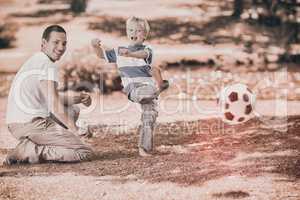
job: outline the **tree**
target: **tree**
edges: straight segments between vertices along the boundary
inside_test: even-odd
[[[70,8],[72,12],[75,12],[73,13],[78,14],[82,12],[85,12],[87,5],[87,0],[72,0],[71,3],[71,8]]]
[[[244,4],[243,0],[235,0],[234,3],[234,10],[232,16],[235,18],[240,18],[240,17],[242,13],[244,8]]]

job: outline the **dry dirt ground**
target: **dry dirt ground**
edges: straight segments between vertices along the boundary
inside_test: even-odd
[[[139,157],[137,153],[137,129],[140,111],[136,105],[129,104],[125,96],[117,93],[105,96],[93,94],[93,104],[91,109],[84,110],[80,118],[96,126],[94,137],[86,140],[97,153],[96,159],[90,162],[67,164],[48,163],[37,165],[0,166],[0,200],[96,200],[100,199],[115,200],[180,200],[184,199],[199,200],[225,200],[229,199],[262,200],[300,200],[300,105],[298,101],[279,101],[271,100],[258,102],[256,108],[261,116],[241,125],[228,126],[216,118],[216,102],[194,100],[187,98],[168,98],[167,94],[161,98],[160,112],[154,140],[155,151],[153,156],[145,158]],[[204,12],[200,4],[211,5],[218,1],[165,1],[119,1],[91,0],[88,9],[89,15],[75,18],[59,13],[49,17],[27,17],[40,9],[49,9],[49,5],[36,5],[34,0],[26,0],[21,3],[1,4],[0,13],[18,13],[20,17],[13,17],[14,20],[21,24],[17,37],[16,48],[0,51],[0,66],[2,71],[16,71],[22,62],[35,51],[39,49],[40,40],[28,40],[28,34],[33,38],[39,38],[46,22],[50,23],[59,22],[66,28],[69,34],[69,42],[68,51],[64,59],[68,59],[74,49],[87,47],[91,38],[99,37],[106,43],[113,45],[126,41],[121,29],[103,32],[89,29],[92,23],[102,18],[104,25],[108,25],[107,16],[116,20],[118,24],[111,24],[114,28],[119,28],[119,17],[127,17],[132,9],[138,16],[151,17],[157,24],[164,23],[163,29],[168,30],[168,24],[172,24],[170,36],[165,41],[153,38],[151,42],[157,50],[159,61],[175,62],[185,59],[197,59],[202,62],[212,55],[222,55],[229,66],[246,54],[242,46],[230,43],[210,45],[208,40],[206,44],[192,44],[204,39],[194,36],[189,38],[189,45],[181,43],[182,35],[172,32],[177,25],[172,18],[188,19],[204,22],[214,16],[213,12]],[[0,160],[4,159],[7,152],[18,143],[12,138],[4,124],[7,98],[0,98]],[[183,32],[187,33],[191,24],[183,24]],[[172,17],[164,21],[155,21],[164,17]],[[60,5],[59,9],[65,9],[65,5]],[[0,0],[0,3],[13,1]],[[170,78],[175,74],[167,74]],[[21,6],[23,12],[18,12]],[[211,9],[216,13],[220,11]],[[240,31],[238,26],[236,32]]]
[[[139,157],[137,151],[137,127],[139,115],[139,111],[133,104],[119,113],[112,113],[103,114],[98,106],[91,112],[81,117],[92,123],[96,117],[98,124],[94,137],[86,140],[94,149],[97,154],[96,159],[90,162],[69,164],[62,164],[48,163],[37,165],[23,165],[8,167],[0,166],[0,199],[47,199],[51,200],[58,199],[151,199],[245,199],[266,200],[299,199],[300,176],[299,172],[300,164],[300,137],[299,133],[300,121],[299,111],[294,110],[300,105],[296,102],[288,102],[289,117],[272,117],[275,107],[274,101],[258,102],[257,109],[263,110],[262,116],[251,120],[241,125],[229,126],[211,115],[199,114],[193,109],[188,110],[180,108],[178,112],[170,115],[161,108],[154,141],[155,145],[155,151],[153,156],[145,158]],[[0,142],[0,157],[4,159],[5,155],[16,143],[2,123]],[[113,101],[115,108],[123,107],[127,100],[119,94],[104,97],[103,102]],[[6,99],[1,99],[1,121],[3,121]],[[197,102],[202,106],[212,107],[216,102]],[[168,106],[176,108],[175,102],[169,101]],[[133,123],[130,127],[123,127],[130,122],[125,120],[129,120]],[[187,116],[195,116],[188,120]],[[129,111],[131,118],[127,119]]]

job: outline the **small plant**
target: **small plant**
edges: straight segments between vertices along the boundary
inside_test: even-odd
[[[18,29],[17,25],[15,23],[7,22],[5,23],[0,23],[0,49],[12,47],[12,45],[13,43],[16,39],[15,35]]]
[[[78,14],[82,12],[85,12],[87,5],[87,0],[72,0],[71,3],[71,8],[70,8],[73,13]]]

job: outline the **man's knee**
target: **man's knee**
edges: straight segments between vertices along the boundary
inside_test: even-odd
[[[85,150],[83,151],[77,152],[79,156],[79,161],[89,161],[94,159],[95,157],[95,153],[91,150]]]
[[[63,161],[66,162],[75,162],[88,161],[93,159],[94,157],[94,152],[92,150],[88,149],[78,149],[80,150],[75,150],[67,152],[66,153],[64,156]]]

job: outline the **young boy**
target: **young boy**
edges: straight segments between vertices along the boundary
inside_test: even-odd
[[[103,46],[99,39],[92,39],[92,45],[98,57],[103,58],[108,62],[117,64],[124,88],[123,90],[128,96],[129,100],[141,104],[142,112],[141,120],[142,124],[140,129],[139,152],[140,156],[149,156],[151,151],[153,150],[153,131],[156,119],[158,114],[157,109],[157,97],[162,91],[168,88],[168,81],[162,79],[162,77],[159,68],[151,67],[153,55],[153,51],[151,47],[143,44],[149,33],[150,27],[147,20],[135,17],[130,17],[126,23],[126,29],[128,38],[130,42],[128,47],[119,47],[116,49],[109,49]]]

